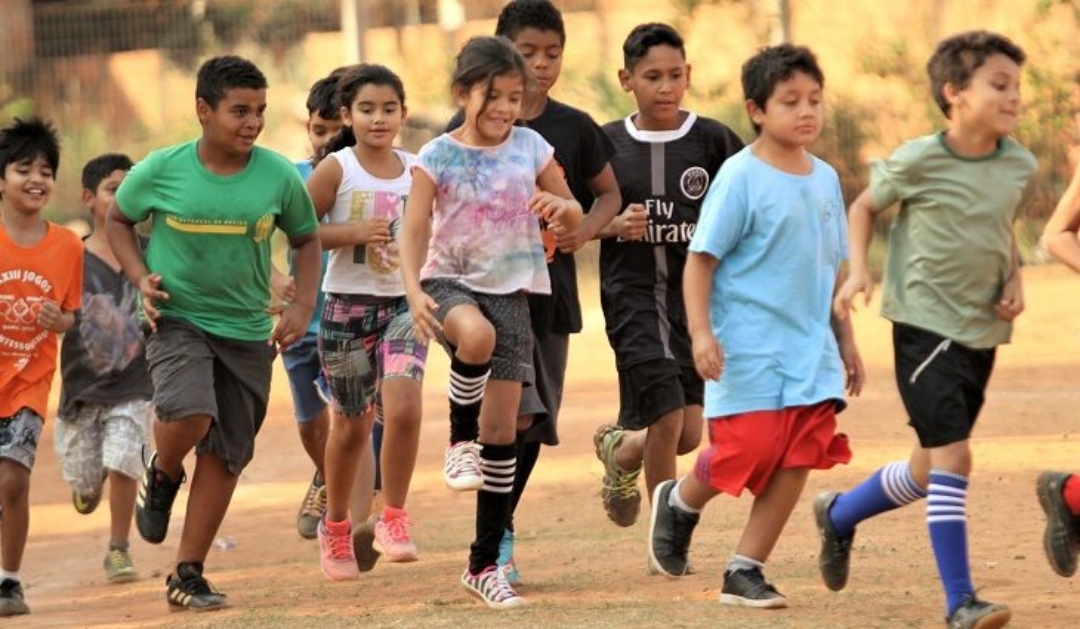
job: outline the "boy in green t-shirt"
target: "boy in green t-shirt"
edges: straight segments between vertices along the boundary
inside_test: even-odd
[[[173,609],[211,610],[225,606],[225,596],[213,589],[202,575],[205,558],[230,501],[241,471],[252,457],[255,437],[265,417],[275,343],[283,348],[303,338],[315,305],[321,254],[314,211],[304,185],[292,162],[254,144],[264,125],[267,83],[259,68],[243,58],[228,56],[209,59],[197,73],[196,108],[203,133],[198,140],[155,151],[134,167],[117,192],[107,228],[110,243],[129,280],[140,289],[144,318],[150,330],[146,349],[158,418],[153,430],[158,451],[148,460],[136,504],[136,525],[143,539],[159,544],[166,536],[173,501],[184,479],[183,457],[194,448],[197,458],[175,570],[167,579],[167,601]],[[271,234],[276,227],[285,232],[293,249],[297,299],[269,311]],[[151,219],[151,237],[144,264],[136,242],[134,224]],[[269,312],[282,315],[274,327]]]
[[[967,550],[966,495],[972,464],[969,441],[993,366],[996,346],[1010,341],[1012,322],[1023,310],[1018,253],[1012,228],[1017,214],[1030,195],[1036,169],[1035,156],[1009,137],[1017,125],[1023,51],[1006,37],[981,30],[958,34],[941,42],[927,65],[935,100],[949,121],[948,130],[906,142],[886,160],[871,164],[871,184],[850,207],[851,273],[833,301],[837,316],[846,316],[857,293],[863,292],[868,304],[873,285],[866,258],[876,214],[894,204],[901,205],[890,232],[881,313],[892,322],[897,385],[918,440],[909,460],[889,463],[848,493],[826,492],[816,497],[814,511],[822,542],[819,566],[827,588],[840,591],[846,584],[855,526],[861,521],[926,497],[929,535],[946,598],[946,616],[949,629],[1002,627],[1012,617],[1009,608],[977,599],[971,577]]]

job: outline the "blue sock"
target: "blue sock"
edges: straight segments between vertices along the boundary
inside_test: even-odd
[[[911,503],[926,496],[926,492],[918,485],[911,474],[909,463],[905,461],[896,461],[886,465],[850,491],[837,497],[829,512],[830,518],[838,533],[843,536],[850,535],[860,521],[879,514]]]
[[[969,566],[966,521],[966,499],[968,479],[960,475],[932,468],[927,503],[927,520],[930,537],[939,573],[946,594],[947,616],[951,616],[974,591]]]

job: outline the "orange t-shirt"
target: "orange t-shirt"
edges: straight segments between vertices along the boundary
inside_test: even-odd
[[[58,303],[64,312],[77,310],[80,306],[83,269],[83,245],[74,233],[53,223],[48,223],[46,235],[33,247],[23,247],[12,241],[0,224],[0,417],[9,417],[25,406],[45,419],[49,392],[57,362],[57,334],[46,330],[36,322],[44,299]]]

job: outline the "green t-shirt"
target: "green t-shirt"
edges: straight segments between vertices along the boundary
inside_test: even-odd
[[[884,209],[900,202],[900,209],[891,226],[883,290],[882,315],[888,319],[934,332],[968,347],[979,349],[991,348],[1009,341],[1013,325],[996,317],[995,308],[1011,270],[1013,227],[1015,218],[1032,193],[1037,162],[1030,152],[1010,138],[1002,138],[995,153],[975,159],[958,156],[945,143],[943,133],[922,137],[901,145],[887,160],[872,160],[870,186],[874,207]]]
[[[220,176],[209,172],[197,158],[197,140],[152,152],[129,172],[117,192],[117,206],[132,221],[152,220],[150,241],[145,262],[150,270],[163,276],[161,287],[171,298],[158,304],[163,316],[183,318],[208,333],[227,338],[254,341],[268,339],[273,324],[266,312],[270,298],[271,235],[276,226],[293,238],[317,231],[316,215],[304,184],[291,161],[267,149],[254,147],[248,165],[236,175]]]

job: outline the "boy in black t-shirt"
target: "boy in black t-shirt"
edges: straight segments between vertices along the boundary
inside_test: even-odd
[[[512,585],[520,581],[513,559],[514,549],[513,515],[539,456],[541,444],[558,445],[557,418],[561,403],[568,357],[569,335],[581,332],[582,326],[574,253],[590,240],[594,239],[616,214],[621,204],[618,187],[610,161],[614,155],[614,148],[606,135],[587,113],[550,98],[548,93],[557,81],[561,71],[566,35],[561,13],[549,0],[515,0],[504,6],[498,18],[495,35],[507,37],[524,57],[532,74],[533,83],[526,94],[519,123],[536,131],[554,148],[556,160],[563,172],[570,190],[587,214],[577,230],[561,234],[550,229],[543,232],[552,291],[550,295],[529,295],[530,315],[534,334],[533,381],[524,385],[519,406],[517,430],[517,470],[513,492],[511,517],[502,540],[498,562]],[[450,123],[449,128],[460,126],[460,113]]]
[[[703,382],[694,370],[682,294],[682,277],[688,245],[696,227],[701,201],[724,160],[739,151],[744,143],[725,125],[679,108],[691,77],[682,37],[669,25],[652,23],[635,26],[624,43],[624,68],[618,72],[622,88],[634,95],[639,112],[603,126],[617,150],[612,162],[625,208],[604,230],[600,257],[601,297],[608,336],[616,356],[620,390],[619,425],[601,425],[594,437],[595,452],[606,468],[601,495],[608,515],[619,526],[632,526],[641,507],[637,479],[643,467],[650,497],[656,485],[675,476],[677,455],[693,451],[701,440]]]
[[[104,154],[88,162],[82,171],[83,203],[91,213],[94,225],[92,234],[84,239],[82,306],[74,326],[63,338],[60,360],[62,382],[59,418],[55,428],[55,446],[65,481],[71,485],[74,508],[81,514],[93,513],[102,498],[104,480],[109,481],[110,539],[103,566],[109,583],[126,583],[138,578],[128,548],[138,480],[143,470],[142,452],[149,442],[153,392],[144,353],[143,337],[137,320],[138,290],[126,280],[105,236],[106,212],[133,161],[123,154]]]

